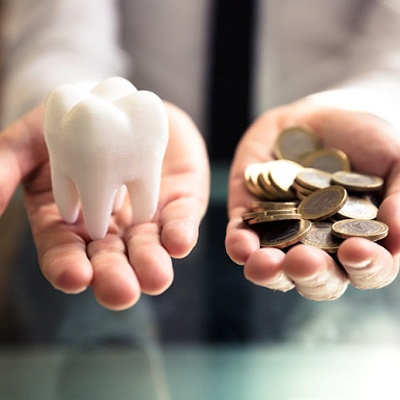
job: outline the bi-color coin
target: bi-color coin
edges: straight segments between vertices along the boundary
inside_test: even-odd
[[[261,238],[260,243],[262,247],[272,247],[276,248],[281,249],[285,248],[297,243],[306,236],[311,227],[311,221],[299,219],[301,220],[287,221],[268,225],[268,230]]]
[[[351,191],[372,191],[380,189],[383,185],[384,182],[382,178],[373,175],[369,175],[353,172],[342,171],[338,171],[332,174],[332,182],[335,184],[340,185]]]
[[[274,149],[275,157],[279,159],[285,159],[299,162],[307,154],[322,148],[322,142],[313,130],[302,126],[294,126],[285,129],[282,131],[277,139]]]
[[[328,222],[313,222],[308,234],[300,241],[304,244],[312,246],[317,247],[330,253],[336,252],[343,240],[333,235],[332,230],[332,223]]]
[[[346,219],[339,221],[335,222],[332,226],[332,231],[335,236],[339,237],[344,239],[352,237],[359,237],[366,238],[373,241],[377,241],[382,239],[388,235],[389,228],[386,224],[380,221],[374,220],[352,219]]]
[[[360,197],[352,195],[349,195],[346,201],[342,207],[337,214],[338,218],[347,219],[349,218],[354,219],[375,219],[378,214],[378,208],[366,197]]]
[[[295,179],[295,182],[302,187],[312,190],[322,189],[331,186],[332,173],[327,172],[319,169],[313,168],[304,168],[299,171]]]
[[[347,198],[347,192],[342,186],[331,186],[330,187],[315,191],[300,202],[298,209],[298,211],[304,219],[308,219],[312,221],[319,221],[330,218],[340,210],[344,204]]]
[[[323,148],[306,155],[300,162],[303,166],[308,167],[319,169],[328,172],[332,173],[338,171],[350,171],[350,162],[346,154],[342,151],[338,149],[332,148]]]

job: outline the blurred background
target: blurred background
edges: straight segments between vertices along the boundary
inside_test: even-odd
[[[199,243],[187,258],[174,261],[175,280],[169,290],[157,297],[143,296],[138,305],[124,312],[113,312],[98,306],[89,289],[82,294],[71,296],[55,291],[41,275],[20,189],[0,219],[0,399],[135,399],[288,399],[292,400],[399,399],[400,391],[396,374],[400,366],[400,294],[398,280],[386,288],[374,291],[356,290],[350,287],[341,298],[333,302],[308,301],[295,291],[281,293],[255,286],[244,279],[242,267],[234,264],[225,253],[224,241],[227,218],[226,206],[229,167],[237,141],[252,117],[260,111],[260,105],[244,105],[238,93],[227,95],[234,110],[247,109],[239,121],[234,120],[232,109],[227,117],[233,128],[222,124],[229,134],[221,133],[218,99],[206,110],[198,111],[196,105],[206,103],[200,89],[209,88],[196,64],[204,56],[205,44],[197,33],[210,6],[206,1],[139,1],[104,2],[101,7],[94,1],[78,2],[74,6],[83,11],[82,19],[69,16],[64,25],[78,30],[77,43],[81,45],[80,34],[89,32],[91,43],[108,45],[104,38],[109,29],[118,39],[129,27],[113,15],[111,27],[100,18],[101,30],[90,16],[93,10],[102,10],[104,4],[121,5],[121,15],[135,20],[133,39],[121,39],[123,55],[112,47],[89,47],[93,52],[80,51],[77,58],[68,62],[68,80],[75,78],[77,61],[84,57],[90,67],[96,66],[98,55],[107,68],[118,71],[128,53],[134,56],[133,67],[128,62],[127,76],[134,71],[135,83],[185,107],[203,130],[210,151],[212,178],[210,206],[201,227]],[[291,54],[290,60],[279,59],[259,80],[238,86],[255,87],[271,96],[264,109],[330,86],[350,74],[354,53],[348,49],[358,48],[363,16],[371,17],[375,5],[379,11],[381,1],[311,1],[280,3],[285,7],[276,20],[270,11],[266,18],[273,29],[281,25],[284,32],[293,26],[313,41],[306,52],[285,36],[280,36],[276,46],[267,48],[267,52]],[[62,18],[74,2],[25,0],[0,2],[8,13],[3,21],[2,100],[3,123],[41,101],[56,80],[57,65],[49,67],[60,55],[56,50],[35,65],[35,52],[50,42],[59,50],[61,42],[51,41],[60,32],[51,25]],[[191,10],[202,12],[191,21],[197,48],[192,48],[180,30],[187,27],[181,18],[174,20],[165,15],[178,17]],[[328,44],[317,33],[318,13],[314,11],[322,4],[334,31]],[[162,57],[170,55],[172,41],[186,47],[187,53],[173,53],[170,70],[146,57],[160,51]],[[148,20],[155,16],[166,23],[158,27],[158,36],[150,39],[141,30]],[[311,32],[302,29],[297,12],[312,16],[305,21]],[[276,11],[277,2],[261,2]],[[236,17],[241,20],[245,13],[239,7]],[[351,2],[350,15],[341,10]],[[253,74],[244,61],[243,72]],[[353,33],[356,39],[347,47]],[[393,27],[400,26],[393,16]],[[33,46],[28,39],[39,39]],[[245,33],[239,31],[239,43]],[[212,88],[220,84],[211,81]]]

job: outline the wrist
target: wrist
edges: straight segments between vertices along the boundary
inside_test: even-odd
[[[335,89],[313,94],[300,99],[299,101],[317,106],[326,107],[339,108],[350,111],[371,113],[386,121],[393,126],[400,128],[400,118],[396,104],[384,94],[358,89]]]

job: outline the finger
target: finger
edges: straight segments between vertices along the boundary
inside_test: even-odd
[[[132,306],[139,300],[141,292],[140,286],[137,278],[127,258],[125,244],[118,236],[109,234],[103,239],[90,242],[88,246],[88,255],[93,268],[93,277],[91,285],[94,294],[98,302],[107,308],[115,310],[121,310],[126,309]]]
[[[170,127],[170,136],[164,161],[159,207],[159,217],[162,229],[161,243],[172,257],[179,258],[186,256],[192,249],[197,242],[199,226],[208,206],[210,186],[210,170],[204,141],[190,117],[177,107],[167,103]]]
[[[320,249],[305,245],[297,245],[288,251],[282,263],[282,271],[295,283],[297,291],[306,298],[313,300],[333,300],[339,298],[345,291],[348,285],[348,278],[342,269],[338,267],[332,257],[327,253]]]
[[[372,289],[384,287],[391,283],[397,275],[399,270],[398,259],[393,257],[385,248],[377,244],[364,239],[356,238],[350,238],[341,245],[338,251],[338,257],[341,263],[347,272],[351,283],[356,287],[362,289]]]
[[[340,109],[317,109],[309,115],[307,122],[322,139],[324,146],[338,148],[345,152],[349,157],[351,161],[352,169],[361,172],[375,174],[381,176],[388,175],[393,165],[394,160],[398,158],[399,151],[398,144],[398,132],[386,122],[372,114],[348,111]],[[372,158],[375,162],[370,162]],[[390,147],[387,143],[391,143]]]
[[[2,213],[17,187],[24,178],[48,159],[47,151],[42,132],[42,108],[38,108],[33,111],[3,131],[0,136],[0,214]]]
[[[86,243],[82,237],[79,225],[67,225],[60,218],[57,212],[55,205],[44,205],[36,212],[32,212],[28,213],[37,250],[38,258],[42,273],[51,284],[56,288],[66,293],[78,293],[83,291],[90,285],[93,275],[93,270],[86,253]]]
[[[195,194],[206,205],[208,201],[208,194],[210,183],[210,171],[207,152],[204,140],[196,126],[190,117],[180,109],[168,103],[166,105],[169,118],[169,139],[164,159],[163,168],[163,178],[174,177],[186,178],[175,192],[183,191],[187,193]],[[187,179],[193,179],[190,186],[187,185]],[[170,193],[167,189],[165,193]],[[180,183],[177,180],[176,184]]]
[[[230,218],[237,217],[248,201],[254,198],[245,187],[244,180],[244,172],[247,166],[259,162],[265,162],[273,158],[273,145],[280,129],[279,123],[274,112],[270,112],[263,115],[252,124],[244,134],[237,147],[230,171],[229,183],[228,209]]]
[[[172,258],[182,258],[188,255],[193,248],[197,243],[201,219],[204,214],[204,208],[197,198],[190,197],[188,198],[181,198],[174,201],[169,204],[163,209],[160,221],[162,226],[161,239],[162,244]]]
[[[389,235],[380,243],[394,255],[398,255],[400,252],[400,242],[398,238],[400,237],[400,166],[398,165],[392,168],[392,175],[386,180],[387,187],[386,192],[386,196],[382,203],[380,204],[379,209],[378,219],[388,225],[389,229]]]
[[[129,261],[133,268],[139,282],[142,292],[147,294],[154,295],[162,293],[171,285],[173,278],[172,260],[165,248],[161,245],[160,238],[160,233],[157,224],[150,223],[133,226],[127,233],[126,241],[128,250]]]
[[[282,271],[281,265],[285,255],[282,251],[273,248],[269,249],[265,248],[260,248],[260,249],[252,253],[244,265],[244,275],[250,282],[273,290],[277,290],[285,292],[294,288],[294,284]]]
[[[225,247],[228,255],[234,262],[240,265],[244,265],[252,253],[256,251],[260,248],[260,242],[259,237],[256,232],[250,229],[246,229],[242,220],[241,217],[230,220],[227,227],[227,231],[225,241]]]

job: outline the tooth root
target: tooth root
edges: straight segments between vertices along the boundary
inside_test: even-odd
[[[127,193],[127,189],[126,185],[122,185],[117,191],[114,202],[112,211],[113,213],[118,212],[121,208],[123,204],[125,197]]]
[[[159,180],[156,176],[151,179],[137,179],[126,184],[127,187],[131,205],[134,223],[138,224],[151,221],[156,211],[158,202]]]
[[[80,183],[77,184],[80,196],[82,212],[87,231],[91,239],[95,240],[104,238],[107,232],[112,211],[117,188],[113,187],[93,178],[90,182]]]
[[[52,187],[55,201],[58,207],[61,216],[65,222],[69,223],[73,223],[77,220],[79,212],[79,194],[77,189],[74,183],[71,178],[60,172],[55,169],[52,172]]]

